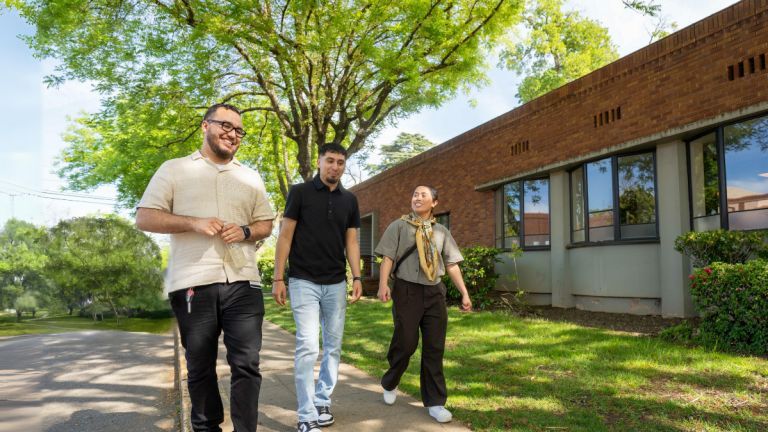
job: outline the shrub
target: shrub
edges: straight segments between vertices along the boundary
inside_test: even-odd
[[[481,309],[486,307],[493,302],[489,295],[494,289],[499,275],[495,272],[495,264],[500,261],[497,256],[503,251],[497,248],[479,247],[470,247],[461,250],[464,260],[459,265],[466,286],[473,304],[473,307]],[[448,275],[443,276],[443,281],[447,288],[447,297],[448,301],[453,303],[460,302],[461,298],[461,294],[453,284]]]
[[[702,343],[749,353],[760,354],[768,353],[768,261],[753,260],[743,264],[714,263],[710,266],[698,269],[690,276],[692,297],[701,315],[701,323],[699,327],[699,337]]]
[[[765,232],[752,232],[718,230],[702,232],[690,232],[679,237],[675,241],[675,249],[690,258],[694,267],[701,268],[714,262],[735,263],[743,263],[752,258],[761,257],[768,255],[768,248],[764,242]]]
[[[257,261],[257,265],[259,273],[261,277],[261,282],[263,287],[271,287],[273,281],[274,275],[274,261],[272,260],[262,259]]]

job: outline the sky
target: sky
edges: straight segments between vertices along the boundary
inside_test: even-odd
[[[4,54],[5,67],[0,68],[0,90],[4,103],[0,104],[0,126],[4,132],[0,144],[0,226],[13,216],[40,225],[50,226],[63,219],[97,213],[114,213],[115,187],[107,186],[85,193],[65,192],[66,184],[56,175],[55,161],[66,146],[61,137],[66,130],[69,118],[83,112],[96,112],[99,107],[99,99],[88,83],[68,82],[57,88],[47,88],[43,82],[44,76],[52,72],[57,63],[49,59],[36,59],[18,35],[33,34],[33,29],[12,11],[0,11],[0,48]],[[428,109],[399,121],[383,130],[373,141],[378,145],[392,142],[400,132],[419,133],[436,143],[441,143],[512,109],[518,105],[515,95],[518,79],[512,72],[492,68],[489,72],[490,86],[463,93],[438,109]],[[574,9],[606,26],[622,57],[648,44],[654,20],[624,8],[620,0],[570,0],[565,9]],[[732,4],[734,0],[661,0],[663,17],[683,28]],[[120,210],[121,216],[130,217],[130,211]]]

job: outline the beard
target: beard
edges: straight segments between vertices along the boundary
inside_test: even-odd
[[[220,137],[214,134],[210,133],[207,137],[208,146],[214,154],[220,158],[227,160],[232,159],[237,151],[237,147],[235,147],[230,151],[222,141]]]
[[[333,184],[335,184],[339,182],[339,178],[327,176],[325,179],[328,183]]]

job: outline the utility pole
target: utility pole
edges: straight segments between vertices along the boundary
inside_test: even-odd
[[[9,195],[11,199],[11,207],[12,219],[15,219],[15,197],[18,195],[16,194],[9,194]]]

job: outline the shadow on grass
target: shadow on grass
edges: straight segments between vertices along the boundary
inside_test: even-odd
[[[768,365],[765,361],[673,345],[654,337],[629,335],[539,320],[525,320],[499,313],[460,314],[454,308],[450,314],[445,359],[445,373],[449,389],[449,404],[457,418],[477,430],[555,430],[565,428],[570,431],[628,430],[649,431],[715,430],[768,431],[768,376],[758,371]],[[386,353],[392,330],[390,307],[367,301],[360,306],[349,306],[343,352],[344,360],[379,378],[387,368]],[[400,385],[400,389],[419,398],[419,349]],[[278,320],[293,321],[289,313],[282,313]]]

